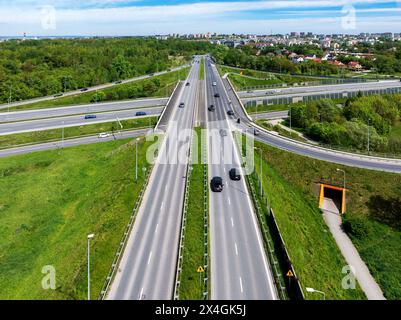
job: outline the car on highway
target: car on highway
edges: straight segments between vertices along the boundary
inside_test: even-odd
[[[85,119],[95,119],[98,117],[95,115],[85,115]]]
[[[123,82],[121,81],[116,81],[115,84],[121,84]]]
[[[135,115],[138,116],[145,116],[146,114],[146,112],[142,111],[138,111],[138,113],[137,111]]]
[[[258,131],[260,130],[254,129],[254,132],[253,132],[255,136],[258,136],[260,132]]]
[[[179,104],[179,108],[184,108],[185,106],[184,102],[182,102]]]
[[[240,170],[237,168],[232,168],[229,172],[230,179],[235,181],[239,181],[241,178]]]
[[[188,82],[187,81],[186,86],[190,86],[190,83]]]
[[[107,138],[111,136],[111,134],[109,133],[100,133],[98,136],[98,138]]]
[[[215,111],[215,107],[213,104],[209,106],[208,109],[208,110],[212,112]]]
[[[59,93],[59,94],[54,95],[55,98],[60,97],[64,96],[63,95],[63,93]]]
[[[213,177],[210,184],[211,186],[211,190],[214,192],[222,192],[223,190],[223,179],[221,177],[215,176],[217,177]]]
[[[220,96],[220,94],[218,93],[216,93],[215,92],[214,97],[219,98]]]
[[[79,91],[84,92],[90,90],[87,88],[83,88]]]
[[[217,86],[217,82],[213,82],[212,85],[213,86]]]
[[[221,137],[223,137],[227,136],[227,130],[223,129],[219,129],[221,130],[219,132]]]
[[[235,115],[233,110],[228,110],[227,113],[229,116],[234,116]]]

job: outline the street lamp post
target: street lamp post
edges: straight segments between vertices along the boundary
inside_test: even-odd
[[[135,160],[136,166],[135,164],[136,170],[135,169],[136,174],[136,182],[138,179],[138,141],[141,139],[137,138],[136,141],[135,146],[136,144],[136,162]]]
[[[346,189],[346,174],[344,170],[337,168],[336,171],[341,172],[343,172],[343,188]]]
[[[371,119],[369,117],[368,122],[368,134],[367,141],[367,145],[368,155],[370,152],[370,123]]]
[[[94,234],[89,234],[87,237],[87,248],[88,258],[87,256],[88,262],[88,271],[87,269],[88,275],[88,288],[87,292],[88,296],[87,298],[89,302],[90,298],[90,240],[94,238]]]
[[[314,293],[319,293],[323,295],[323,300],[326,300],[326,296],[324,292],[322,291],[316,290],[313,288],[307,287],[306,290],[307,292]]]
[[[259,180],[260,188],[260,193],[261,197],[263,193],[262,190],[262,181],[263,173],[262,169],[263,170],[262,153],[262,149],[257,147],[255,147],[255,149],[260,151],[260,176]]]

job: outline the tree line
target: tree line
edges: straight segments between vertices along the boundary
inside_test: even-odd
[[[170,68],[189,60],[193,54],[208,53],[212,46],[207,42],[182,40],[178,39],[158,40],[154,38],[92,38],[88,39],[25,40],[27,41],[13,40],[0,43],[0,102],[15,101],[50,95],[77,89],[152,73]]]

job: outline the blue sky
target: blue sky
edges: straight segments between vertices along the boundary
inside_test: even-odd
[[[207,32],[230,33],[254,33],[258,34],[277,33],[285,33],[293,31],[311,31],[317,33],[348,33],[371,32],[401,32],[401,1],[373,0],[257,0],[250,1],[230,0],[170,0],[166,1],[154,0],[89,0],[85,1],[73,0],[0,0],[0,36],[21,35],[25,32],[29,35],[141,35],[175,33],[203,33]]]

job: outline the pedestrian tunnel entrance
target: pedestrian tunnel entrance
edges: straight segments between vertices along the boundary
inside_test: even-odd
[[[335,206],[338,210],[338,212],[344,214],[346,210],[346,189],[340,187],[324,184],[320,184],[320,188],[319,207],[321,209],[326,209],[324,207],[327,201],[331,201]]]

